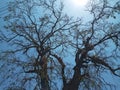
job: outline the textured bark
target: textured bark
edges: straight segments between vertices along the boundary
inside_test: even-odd
[[[47,70],[47,57],[45,56],[43,56],[41,60],[42,64],[41,62],[41,68],[42,68],[40,73],[41,81],[41,90],[50,90],[48,77]]]
[[[69,84],[68,82],[65,86],[64,84],[63,90],[78,90],[80,82],[80,72],[77,70],[75,70],[73,78],[69,81]]]

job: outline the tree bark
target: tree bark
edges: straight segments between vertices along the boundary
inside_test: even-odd
[[[76,64],[76,66],[74,68],[74,73],[73,77],[67,84],[63,86],[63,90],[78,90],[79,88],[79,87],[82,77],[84,77],[86,74],[81,75],[81,69],[84,68],[88,67],[83,64],[86,63],[84,60],[86,57],[88,51],[85,49],[79,49],[76,54],[75,60]],[[80,55],[81,55],[81,56],[80,57]]]
[[[65,85],[63,86],[63,90],[78,90],[79,89],[80,79],[80,73],[79,69],[75,69],[74,72],[73,78]]]
[[[42,68],[40,75],[41,79],[41,90],[50,90],[48,77],[47,68],[47,60],[46,56],[43,56],[41,60],[42,60],[41,68]]]

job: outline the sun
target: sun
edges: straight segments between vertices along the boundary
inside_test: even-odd
[[[88,0],[72,0],[73,5],[77,7],[84,7],[88,2]]]
[[[82,17],[86,16],[86,10],[88,3],[89,5],[90,0],[63,0],[65,7],[65,13],[66,13],[71,16],[78,17]]]

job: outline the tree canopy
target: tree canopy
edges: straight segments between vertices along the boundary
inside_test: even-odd
[[[1,73],[0,85],[6,84],[7,88],[4,87],[4,89],[12,90],[15,88],[22,90],[26,89],[30,90],[99,90],[110,87],[109,88],[113,89],[110,83],[105,81],[105,78],[101,76],[105,73],[109,73],[115,76],[120,77],[120,43],[120,21],[116,21],[120,16],[120,0],[116,1],[112,5],[109,0],[92,0],[88,3],[87,12],[89,12],[91,19],[87,21],[83,21],[81,17],[77,18],[77,19],[68,15],[64,11],[64,3],[58,0],[15,0],[9,3],[8,8],[9,12],[4,18],[5,25],[4,28],[0,30],[0,42],[6,44],[3,44],[9,47],[1,48],[0,61],[1,62],[0,69]]]

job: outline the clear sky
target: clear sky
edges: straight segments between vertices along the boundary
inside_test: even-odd
[[[89,15],[90,14],[86,11],[87,3],[89,3],[89,1],[88,0],[64,0],[65,6],[65,11],[68,15],[76,17],[82,17],[83,20],[90,20]],[[82,3],[80,2],[82,1]]]
[[[71,16],[78,17],[82,17],[84,18],[82,19],[86,21],[91,19],[88,12],[87,13],[85,6],[86,8],[86,4],[89,2],[86,0],[85,0],[86,2],[85,1],[84,3],[83,0],[81,0],[81,1],[82,1],[81,3],[80,1],[80,0],[75,0],[74,1],[72,0],[64,0],[65,6],[65,12]],[[8,1],[11,1],[9,0],[0,0],[0,6],[1,4],[0,9],[0,29],[2,29],[2,26],[5,24],[2,18],[7,12],[7,5]],[[104,75],[106,79],[107,76],[108,79],[106,80],[113,82],[115,83],[113,84],[118,84],[118,90],[120,85],[119,82],[120,80],[116,80],[118,79],[109,75],[108,77],[106,74]],[[114,18],[113,20],[111,19],[110,21],[115,23],[116,22],[120,21],[117,19],[115,20]],[[0,45],[0,51],[2,47],[4,47]],[[116,0],[113,0],[112,4],[114,1]],[[120,15],[117,16],[120,17]]]

